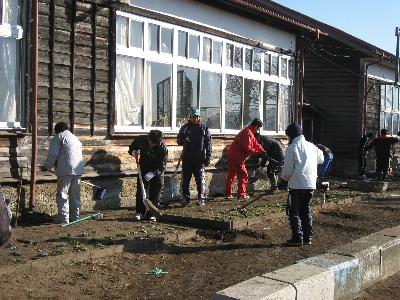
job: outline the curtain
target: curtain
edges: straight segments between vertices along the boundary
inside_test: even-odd
[[[142,122],[141,114],[142,108],[143,75],[143,61],[142,59],[117,55],[117,69],[118,71],[116,75],[116,125],[123,126],[141,126]]]
[[[16,77],[16,40],[9,38],[0,38],[0,122],[16,122],[17,120]]]

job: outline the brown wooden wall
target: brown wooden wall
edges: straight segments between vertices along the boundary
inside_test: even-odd
[[[107,129],[109,94],[109,37],[110,9],[105,7],[94,4],[77,1],[67,0],[39,0],[39,83],[38,98],[39,131],[41,135],[51,134],[53,125],[60,121],[65,121],[70,124],[75,134],[82,135],[106,135]]]
[[[323,135],[321,143],[331,148],[337,158],[344,159],[355,158],[357,154],[357,149],[361,133],[362,111],[360,83],[360,76],[356,75],[360,73],[360,59],[356,57],[345,59],[333,63],[317,55],[310,51],[306,51],[305,58],[305,101],[315,104],[326,112],[326,116],[324,120]],[[344,70],[345,67],[354,73]]]

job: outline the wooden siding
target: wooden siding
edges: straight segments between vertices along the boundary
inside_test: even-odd
[[[360,59],[357,57],[352,57],[348,59],[337,60],[333,63],[316,55],[310,51],[306,51],[305,60],[305,68],[304,95],[305,101],[314,104],[326,112],[322,139],[321,143],[331,148],[337,158],[345,159],[350,158],[355,158],[357,154],[357,149],[361,133],[362,114],[360,92],[360,76],[356,75],[360,73]]]

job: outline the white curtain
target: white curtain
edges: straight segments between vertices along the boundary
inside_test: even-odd
[[[142,124],[141,112],[142,108],[143,74],[143,60],[138,58],[129,57],[120,55],[117,55],[117,62],[116,87],[115,85],[116,93],[116,125],[121,126],[141,126]]]
[[[0,122],[16,122],[17,120],[16,77],[16,40],[9,38],[0,38]]]

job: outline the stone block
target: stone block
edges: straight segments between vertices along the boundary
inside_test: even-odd
[[[400,226],[395,226],[397,227],[387,228],[386,229],[376,232],[375,234],[387,236],[396,237],[400,237]]]
[[[330,253],[325,254],[313,257],[300,261],[300,262],[325,268],[333,272],[334,280],[334,299],[350,299],[354,297],[360,291],[361,287],[360,269],[358,259]]]
[[[302,263],[298,263],[263,275],[261,276],[280,281],[288,282],[294,286],[296,290],[296,300],[315,299],[313,300],[324,299],[334,299],[334,273],[330,270],[318,266]]]
[[[353,242],[330,250],[329,252],[331,253],[348,256],[351,256],[359,260],[360,270],[361,286],[363,289],[368,287],[375,283],[381,279],[381,249],[380,244],[387,242],[389,240],[385,237],[377,238],[373,236],[369,236],[359,239]]]
[[[382,245],[381,250],[381,273],[382,279],[387,278],[400,271],[400,237],[395,237],[397,238],[392,238],[392,240]]]
[[[211,299],[216,300],[232,300],[236,299],[249,300],[279,300],[277,299],[287,300],[296,299],[296,293],[295,289],[291,284],[266,278],[261,276],[257,276],[245,281],[215,293],[212,295]]]
[[[362,249],[366,250],[365,254],[369,251],[371,251],[374,246],[378,248],[380,252],[380,279],[386,278],[400,271],[400,235],[399,237],[382,234],[382,232],[394,234],[397,234],[398,227],[391,228],[357,239],[347,246],[349,251],[341,251],[341,247],[332,250],[331,252],[340,253],[347,255],[351,255]],[[374,256],[373,252],[370,252],[370,265],[367,267],[367,259],[366,255],[361,263],[360,261],[361,269],[365,270],[372,267],[372,257]]]

